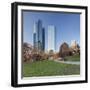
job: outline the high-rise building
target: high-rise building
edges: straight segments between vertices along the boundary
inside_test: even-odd
[[[37,38],[36,34],[37,28],[37,23],[34,23],[34,29],[33,36],[33,40],[34,48],[36,48],[36,44]]]
[[[55,51],[55,45],[56,47],[55,43],[56,45],[55,40],[56,40],[55,37],[56,39],[55,32],[55,27],[53,25],[49,25],[48,28],[48,51],[52,50]]]
[[[33,39],[34,47],[40,50],[43,50],[44,52],[45,46],[45,30],[46,29],[42,28],[42,21],[40,20],[38,20],[38,22],[34,24],[34,28]]]
[[[45,48],[45,28],[42,28],[42,49],[44,52]]]

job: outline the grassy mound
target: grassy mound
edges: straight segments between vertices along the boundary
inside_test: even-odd
[[[65,57],[64,60],[67,61],[80,61],[80,55],[78,53],[77,55],[69,56]]]
[[[46,60],[44,61],[39,61],[31,63],[23,63],[23,77],[31,77],[35,76],[33,77],[38,76],[51,76],[60,75],[58,76],[63,75],[75,75],[80,74],[80,65],[76,65],[66,64],[59,63],[54,61]]]

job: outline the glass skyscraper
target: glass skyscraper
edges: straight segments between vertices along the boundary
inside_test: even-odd
[[[42,49],[44,52],[45,48],[45,28],[42,28]]]
[[[56,48],[55,44],[55,39],[56,41],[55,37],[56,39],[55,32],[55,27],[53,25],[49,25],[48,28],[48,51],[52,50],[55,51],[55,46]]]
[[[33,32],[34,30],[33,35],[33,43],[35,49],[36,47],[36,45],[37,37],[36,33],[37,29],[36,31],[37,27],[37,23],[34,23],[34,28]]]
[[[42,22],[43,21],[39,20],[35,23],[34,22],[34,27],[33,40],[34,48],[36,48],[40,50],[44,51],[45,47],[45,30],[42,26]]]

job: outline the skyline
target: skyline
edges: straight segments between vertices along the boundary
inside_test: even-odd
[[[42,27],[46,28],[45,29],[45,49],[48,49],[48,40],[47,42],[48,38],[47,36],[48,34],[48,26],[50,25],[54,25],[56,28],[56,51],[58,51],[60,47],[60,45],[64,42],[68,43],[70,45],[72,40],[76,40],[79,45],[80,45],[80,14],[63,13],[62,12],[58,13],[54,12],[39,12],[27,11],[23,11],[23,37],[24,35],[23,41],[26,42],[31,43],[29,44],[33,45],[33,38],[32,34],[34,30],[34,23],[40,19],[41,21],[42,19]]]

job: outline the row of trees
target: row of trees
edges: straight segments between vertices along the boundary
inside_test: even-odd
[[[24,43],[23,46],[23,61],[25,62],[30,61],[30,62],[42,60],[52,59],[56,59],[62,57],[60,58],[64,58],[66,56],[70,56],[78,53],[79,55],[80,53],[80,48],[78,47],[71,49],[73,48],[70,48],[68,44],[64,42],[60,47],[59,52],[58,53],[54,53],[54,52],[55,51],[51,50],[47,53],[46,53],[43,51],[39,50],[36,48],[35,48],[31,45],[27,43]]]
[[[24,43],[23,46],[23,61],[25,62],[29,61],[30,62],[42,60],[44,60],[48,59],[48,54],[47,54],[44,52],[40,50],[38,50],[38,49],[33,47],[27,43]]]

